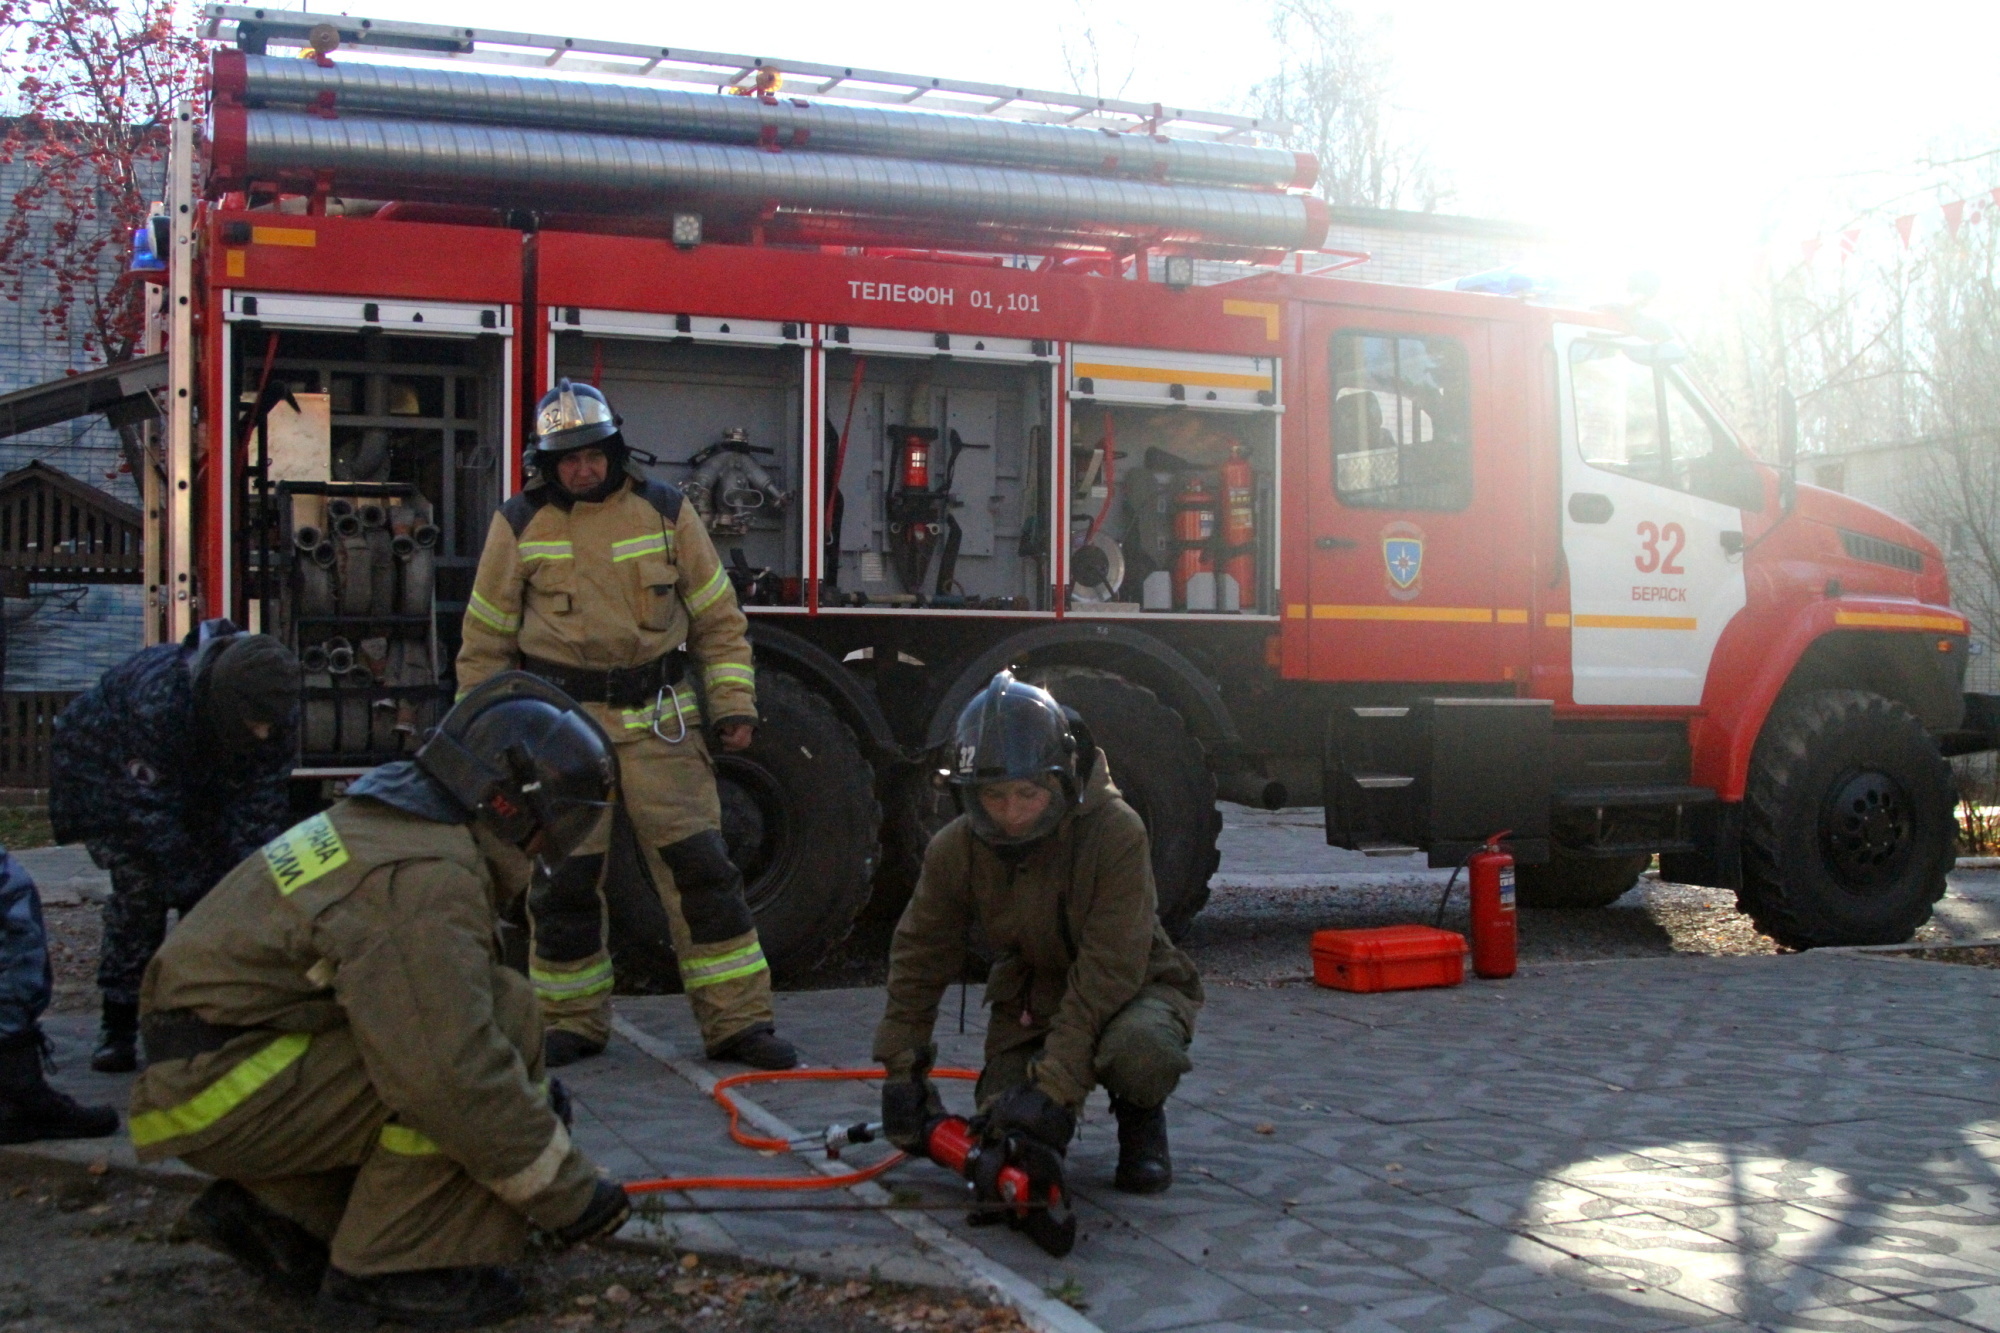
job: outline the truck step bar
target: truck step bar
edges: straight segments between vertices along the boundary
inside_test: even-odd
[[[1661,785],[1558,787],[1552,797],[1555,808],[1569,810],[1630,809],[1663,809],[1705,805],[1718,801],[1717,793],[1708,787]]]

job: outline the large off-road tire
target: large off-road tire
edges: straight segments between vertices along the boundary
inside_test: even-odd
[[[1955,858],[1956,794],[1948,765],[1918,719],[1903,706],[1879,695],[1853,689],[1806,692],[1782,702],[1768,719],[1753,754],[1744,808],[1744,882],[1737,901],[1762,932],[1792,948],[1905,942],[1929,917]]]
[[[759,725],[754,743],[742,752],[715,751],[723,830],[733,860],[744,873],[747,897],[767,957],[780,979],[808,971],[845,937],[869,894],[878,859],[881,810],[875,794],[875,776],[854,735],[826,701],[790,675],[760,671],[758,681]]]
[[[880,791],[883,810],[881,861],[870,897],[861,914],[862,922],[891,924],[899,918],[914,890],[931,837],[958,814],[952,795],[936,780],[935,765],[921,764],[896,769],[884,777]]]
[[[1648,853],[1616,858],[1586,857],[1556,845],[1550,862],[1540,865],[1520,865],[1515,868],[1517,905],[1530,908],[1576,910],[1601,908],[1611,904],[1631,889],[1652,859]]]
[[[744,874],[747,897],[766,957],[780,981],[807,972],[847,935],[868,893],[876,867],[881,811],[875,795],[875,777],[852,732],[825,701],[791,676],[765,670],[757,676],[760,722],[753,745],[741,752],[713,750],[724,837],[732,860]],[[678,990],[665,918],[626,846],[614,845],[608,896],[612,920],[612,950],[622,990]]]
[[[1183,935],[1208,899],[1208,882],[1218,864],[1221,815],[1216,805],[1216,784],[1200,742],[1188,733],[1180,715],[1160,702],[1153,692],[1109,672],[1079,667],[1053,667],[1031,673],[1029,679],[1081,714],[1108,760],[1112,780],[1148,827],[1161,920],[1176,939]]]

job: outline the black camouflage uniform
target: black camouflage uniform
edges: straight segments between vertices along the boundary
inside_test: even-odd
[[[271,639],[240,634],[229,620],[206,621],[186,641],[146,648],[102,675],[97,685],[71,702],[54,723],[50,815],[57,841],[85,843],[95,862],[112,873],[112,895],[105,905],[97,981],[104,998],[106,1039],[133,1030],[144,969],[165,938],[168,912],[187,913],[227,872],[291,824],[287,783],[296,749],[297,662]],[[224,647],[259,640],[274,678],[258,686],[273,699],[289,694],[293,709],[278,716],[266,741],[225,745],[202,716],[209,669]],[[99,1063],[131,1068],[122,1050]]]

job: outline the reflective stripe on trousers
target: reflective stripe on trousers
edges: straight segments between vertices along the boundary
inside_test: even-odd
[[[613,988],[615,979],[612,962],[606,957],[586,967],[572,971],[552,971],[539,964],[531,965],[529,976],[536,994],[543,1001],[579,1000],[608,992]]]
[[[754,942],[714,955],[689,957],[679,967],[684,986],[690,991],[755,974],[769,969],[759,942]]]
[[[304,1055],[312,1039],[309,1033],[286,1033],[258,1050],[200,1093],[177,1106],[145,1112],[131,1119],[130,1136],[135,1146],[143,1147],[175,1138],[193,1135],[214,1125]]]

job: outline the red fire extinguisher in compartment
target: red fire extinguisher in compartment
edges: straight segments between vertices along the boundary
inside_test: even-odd
[[[1253,493],[1253,472],[1245,445],[1232,440],[1228,458],[1221,469],[1224,496],[1223,543],[1227,553],[1223,572],[1236,582],[1240,607],[1253,610],[1257,603],[1258,590],[1255,581],[1255,523]]]
[[[1499,845],[1511,830],[1488,837],[1483,848],[1468,857],[1470,916],[1474,973],[1482,979],[1501,979],[1513,976],[1517,966],[1517,924],[1514,857]]]
[[[932,442],[937,432],[922,430],[905,430],[902,441],[901,484],[903,491],[911,493],[924,493],[930,491],[930,461]]]
[[[1177,552],[1173,575],[1174,598],[1177,605],[1186,607],[1188,582],[1195,574],[1214,571],[1212,544],[1217,525],[1217,498],[1203,473],[1195,472],[1188,475],[1176,502],[1175,525],[1175,544]]]

